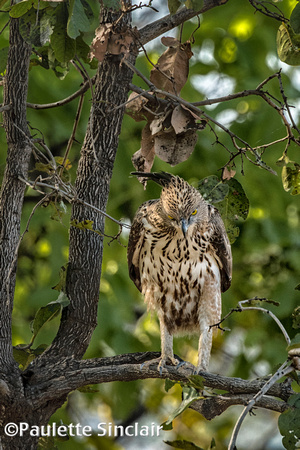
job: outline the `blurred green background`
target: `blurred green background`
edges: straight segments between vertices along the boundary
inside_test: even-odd
[[[299,292],[294,288],[300,281],[299,198],[283,190],[280,169],[275,163],[284,151],[285,143],[280,143],[265,150],[264,161],[277,172],[275,176],[245,160],[243,165],[236,158],[237,172],[235,178],[242,184],[250,203],[249,219],[240,224],[240,235],[233,245],[233,280],[231,288],[223,296],[223,314],[236,306],[238,301],[256,296],[272,299],[280,303],[279,307],[267,305],[283,323],[292,338],[297,333],[292,327],[291,313],[299,303]],[[281,68],[285,92],[297,123],[299,112],[300,70],[281,63],[276,56],[276,32],[281,23],[254,11],[248,1],[232,0],[221,7],[215,8],[201,16],[201,25],[195,34],[189,79],[181,94],[184,99],[192,102],[253,88]],[[99,303],[98,324],[85,358],[99,357],[131,352],[160,350],[160,333],[156,318],[148,315],[141,296],[128,277],[126,258],[127,232],[123,231],[120,243],[106,238]],[[50,207],[36,210],[20,248],[14,311],[13,333],[14,345],[28,343],[31,337],[30,324],[38,308],[57,298],[57,291],[50,289],[58,283],[60,267],[67,263],[68,253],[69,206],[67,212],[60,222]],[[101,422],[161,424],[180,402],[181,394],[178,385],[166,394],[162,380],[147,380],[130,383],[114,383],[98,386],[95,393],[77,392],[70,394],[67,402],[53,417],[53,422],[92,424]],[[286,358],[286,344],[281,332],[271,318],[258,312],[250,311],[231,316],[224,325],[231,332],[219,333],[214,342],[210,371],[224,375],[246,378],[266,375]],[[240,408],[236,407],[209,423],[194,411],[187,411],[175,421],[173,431],[162,433],[158,440],[138,438],[112,440],[104,437],[72,438],[67,442],[55,442],[59,449],[144,449],[168,448],[161,440],[187,439],[207,449],[213,436],[218,450],[225,449]],[[143,122],[137,122],[125,115],[111,186],[107,213],[118,219],[129,222],[142,202],[160,195],[159,187],[149,182],[146,191],[130,173],[133,169],[130,157],[139,149]],[[285,132],[280,116],[258,97],[247,97],[205,108],[207,113],[230,128],[234,132],[253,146],[261,145],[283,137]],[[192,155],[187,161],[172,168],[156,158],[153,170],[165,170],[181,176],[197,187],[198,180],[210,175],[222,176],[220,169],[230,157],[223,145],[215,143],[214,135],[207,126],[199,135],[198,142]],[[33,135],[42,136],[55,156],[63,156],[72,128],[79,99],[63,107],[38,111],[28,108],[28,119]],[[65,98],[79,88],[82,80],[73,67],[64,80],[59,80],[51,71],[32,66],[30,73],[28,103],[49,103]],[[255,417],[249,417],[242,428],[239,449],[281,449],[280,438],[276,433],[277,414],[257,411]],[[91,97],[89,91],[85,96],[84,107],[70,157],[72,163],[71,178],[74,183],[77,164],[88,120]],[[195,363],[197,355],[197,337],[175,338],[175,352],[185,359]],[[34,344],[50,344],[60,323],[58,317],[43,327]],[[22,231],[39,196],[29,189],[26,194],[22,226]],[[153,63],[166,48],[157,40],[145,47]],[[134,24],[148,23],[160,16],[149,9],[134,16]],[[4,130],[0,127],[0,171],[2,177],[5,165],[6,147]],[[142,52],[137,61],[137,67],[148,77],[151,67]],[[288,18],[297,1],[286,0],[277,4]],[[198,25],[196,19],[183,26],[183,40],[187,40]],[[274,80],[267,85],[268,91],[279,99],[280,94],[278,82]],[[219,129],[215,128],[221,143],[233,150],[228,136]],[[0,50],[7,46],[8,32],[8,26],[0,34]],[[106,233],[112,236],[118,232],[117,225],[106,220]],[[291,160],[296,160],[300,148],[291,146],[289,154]],[[4,28],[9,16],[1,12],[0,29]],[[167,13],[166,7],[157,0],[152,5]],[[144,87],[143,82],[135,75],[134,84]],[[167,35],[179,36],[177,30]],[[89,69],[90,76],[96,73]]]

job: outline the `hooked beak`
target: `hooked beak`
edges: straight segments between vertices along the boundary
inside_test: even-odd
[[[184,236],[186,236],[187,231],[188,229],[188,225],[187,220],[182,218],[180,222],[181,222],[181,228]]]

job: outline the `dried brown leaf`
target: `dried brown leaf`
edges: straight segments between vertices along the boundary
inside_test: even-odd
[[[169,37],[165,36],[161,38],[161,40],[162,44],[167,47],[174,47],[174,48],[178,47],[181,43],[176,38],[172,37]]]
[[[150,127],[148,122],[143,129],[142,134],[141,149],[134,154],[132,158],[132,162],[136,170],[139,171],[147,172],[151,171],[152,166],[154,161],[155,154],[154,147],[154,141],[151,132]]]
[[[148,100],[144,97],[134,92],[132,92],[129,97],[126,109],[126,113],[132,117],[136,122],[146,120],[148,114],[143,110],[143,108],[148,102]]]
[[[110,22],[102,25],[96,29],[95,36],[92,42],[91,47],[90,58],[95,57],[99,62],[103,61],[106,53],[115,55],[124,54],[128,54],[130,50],[130,47],[133,41],[133,38],[129,30],[121,34],[117,34],[113,32],[113,26]]]
[[[130,50],[130,46],[133,41],[133,37],[128,29],[125,33],[119,34],[112,34],[108,42],[107,51],[109,53],[115,55],[124,54],[128,54]]]
[[[159,58],[156,66],[151,70],[150,77],[150,81],[159,89],[172,93],[178,94],[187,81],[189,69],[189,60],[192,54],[190,41],[182,44],[174,38],[166,37],[161,41],[169,44],[168,48]]]
[[[229,180],[235,176],[236,172],[237,171],[229,167],[225,167],[223,170],[222,175],[222,179],[225,180]]]
[[[105,56],[107,50],[109,37],[112,28],[112,24],[107,23],[102,25],[96,29],[94,38],[91,45],[90,59],[93,59],[94,56],[98,61],[102,62]]]
[[[172,114],[171,123],[174,130],[176,134],[179,134],[185,132],[189,127],[190,129],[189,124],[193,121],[194,121],[190,114],[186,111],[179,105],[174,108],[174,110]]]
[[[154,147],[155,153],[159,158],[168,163],[172,166],[174,166],[186,160],[192,153],[196,144],[197,140],[197,132],[194,130],[189,130],[184,133],[176,135],[175,131],[173,129],[169,132],[162,132],[157,134],[154,138]]]

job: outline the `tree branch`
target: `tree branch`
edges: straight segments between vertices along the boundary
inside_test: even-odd
[[[225,4],[229,0],[205,0],[203,8],[199,11],[195,11],[190,9],[183,8],[173,15],[170,14],[146,26],[139,30],[139,42],[144,45],[155,38],[176,27],[186,21],[215,7]]]
[[[166,366],[161,375],[157,368],[157,363],[141,368],[142,363],[158,357],[161,353],[155,352],[123,354],[118,356],[77,361],[68,358],[60,365],[48,363],[44,366],[40,366],[37,371],[33,363],[24,373],[26,396],[32,398],[36,408],[40,408],[54,397],[67,395],[71,391],[87,385],[119,381],[132,381],[152,378],[169,379],[189,383],[189,378],[193,373],[193,369],[183,366],[179,368],[172,366]],[[253,380],[249,381],[238,378],[233,378],[217,375],[207,372],[200,372],[199,375],[204,378],[204,385],[209,388],[227,391],[229,396],[226,401],[226,394],[222,394],[224,402],[229,405],[231,397],[231,404],[245,404],[245,398],[258,393],[266,384],[265,380]],[[286,401],[295,392],[285,383],[276,383],[270,387],[267,394]],[[270,408],[277,411],[287,406],[269,401]],[[267,405],[265,397],[260,405]]]

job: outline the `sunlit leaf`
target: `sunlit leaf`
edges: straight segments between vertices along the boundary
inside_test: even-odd
[[[169,379],[166,379],[165,382],[165,389],[167,393],[168,391],[177,383]]]
[[[33,334],[31,342],[33,342],[40,330],[45,324],[53,319],[60,313],[61,309],[69,304],[69,300],[65,294],[61,291],[57,300],[49,303],[45,306],[41,307],[37,312],[34,319],[31,324],[31,330]]]
[[[9,14],[12,18],[18,18],[22,16],[28,12],[32,7],[33,1],[31,0],[26,0],[18,3],[13,6],[10,11]]]
[[[280,60],[290,65],[300,65],[300,54],[299,45],[300,35],[295,35],[291,27],[283,23],[279,28],[277,34],[277,52]]]
[[[291,189],[291,195],[296,195],[300,194],[300,165],[296,163],[294,163],[294,167],[288,166],[284,166],[282,169],[282,179],[283,187],[285,191],[290,191]]]
[[[178,408],[170,415],[167,421],[162,424],[164,428],[163,429],[165,430],[170,428],[166,428],[164,427],[169,427],[172,423],[172,421],[190,406],[195,400],[199,400],[201,397],[196,389],[190,386],[184,386],[182,389],[182,401]]]

